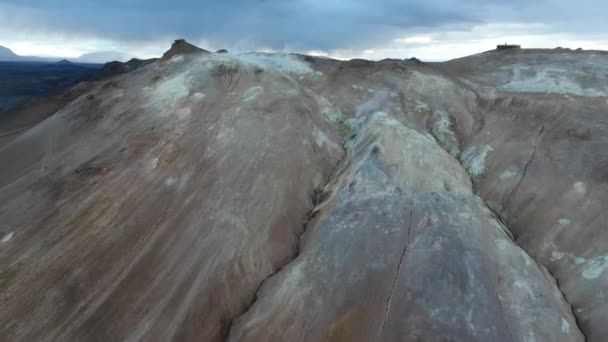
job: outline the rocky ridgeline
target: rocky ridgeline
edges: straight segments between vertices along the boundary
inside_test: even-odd
[[[78,97],[67,100],[55,114],[0,147],[0,235],[1,294],[0,335],[11,341],[77,340],[240,341],[571,341],[603,341],[607,335],[608,303],[604,292],[608,279],[608,233],[606,229],[608,127],[606,121],[608,81],[598,75],[608,71],[608,58],[605,53],[515,49],[508,52],[494,51],[444,63],[427,64],[416,60],[344,61],[287,54],[243,54],[211,53],[179,40],[160,60],[87,84]]]

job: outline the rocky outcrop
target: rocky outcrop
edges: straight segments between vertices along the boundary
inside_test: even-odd
[[[604,323],[608,318],[608,300],[603,289],[608,281],[608,235],[605,228],[608,221],[604,203],[608,203],[605,148],[608,144],[608,125],[604,118],[608,108],[608,83],[601,75],[608,71],[608,55],[604,52],[591,51],[575,52],[536,50],[520,50],[517,54],[504,56],[493,62],[493,53],[479,55],[447,63],[444,67],[451,76],[469,84],[479,95],[479,110],[483,112],[483,126],[465,138],[467,146],[484,146],[487,151],[483,159],[483,172],[474,180],[478,195],[505,220],[521,246],[536,260],[547,267],[556,278],[568,301],[572,304],[579,323],[589,341],[603,341],[608,335],[608,328]]]
[[[174,41],[174,42],[169,50],[165,52],[161,58],[161,60],[166,60],[170,59],[175,56],[179,55],[183,55],[201,53],[209,53],[209,51],[200,48],[187,42],[187,41],[183,39],[179,39]]]
[[[345,62],[290,54],[240,54],[176,53],[130,73],[97,83],[63,105],[57,113],[0,148],[0,246],[1,335],[10,341],[54,340],[269,341],[555,341],[603,341],[608,307],[604,298],[606,246],[603,164],[608,134],[602,114],[607,109],[605,81],[597,75],[605,58],[602,54],[515,50],[496,59],[496,51],[438,65],[398,60]]]
[[[309,225],[300,248],[301,254],[280,273],[267,281],[260,290],[255,305],[233,325],[229,341],[443,341],[447,338],[457,341],[582,341],[583,337],[576,328],[572,313],[551,277],[512,241],[507,230],[472,192],[469,177],[455,159],[445,152],[430,138],[409,129],[386,113],[378,112],[369,116],[350,145],[349,152],[333,181],[324,189],[326,201],[319,204],[313,223]]]

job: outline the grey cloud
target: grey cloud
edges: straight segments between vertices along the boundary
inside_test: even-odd
[[[21,20],[11,25],[53,32],[88,34],[121,40],[147,40],[163,37],[183,37],[195,40],[204,39],[216,46],[241,44],[245,40],[251,45],[280,49],[287,46],[293,49],[327,49],[356,48],[377,44],[411,32],[430,30],[465,29],[475,24],[496,21],[544,22],[557,28],[583,32],[605,32],[608,27],[603,17],[608,9],[606,2],[599,0],[582,0],[575,3],[569,0],[544,0],[538,1],[516,0],[411,0],[407,1],[391,0],[290,0],[234,0],[212,1],[176,0],[79,0],[0,0],[0,10],[12,10],[21,14]]]

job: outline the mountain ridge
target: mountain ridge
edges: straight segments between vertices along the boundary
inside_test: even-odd
[[[43,62],[52,63],[64,60],[68,60],[74,63],[91,64],[102,64],[107,62],[116,61],[125,62],[134,57],[118,51],[101,51],[89,53],[86,53],[80,56],[72,58],[60,57],[50,57],[28,56],[24,56],[18,55],[8,48],[0,45],[0,62],[5,61],[16,62],[20,61],[27,62]]]
[[[417,60],[344,61],[285,53],[216,54],[200,50],[169,49],[166,57],[137,68],[96,81],[80,84],[81,92],[59,105],[56,113],[0,148],[0,218],[8,277],[0,286],[9,296],[0,315],[0,333],[14,340],[122,340],[137,339],[232,341],[387,341],[404,340],[517,341],[521,340],[601,342],[607,334],[608,304],[598,297],[608,279],[605,205],[608,201],[605,161],[608,139],[604,116],[608,109],[608,80],[596,76],[608,72],[608,55],[554,50],[487,53],[441,63],[423,63]],[[21,327],[5,323],[12,321],[26,322]]]

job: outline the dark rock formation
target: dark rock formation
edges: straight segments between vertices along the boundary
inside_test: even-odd
[[[183,55],[199,53],[209,53],[209,51],[200,48],[193,45],[189,43],[183,39],[179,39],[174,41],[174,42],[169,50],[165,52],[161,58],[161,60],[167,60],[177,55]]]

